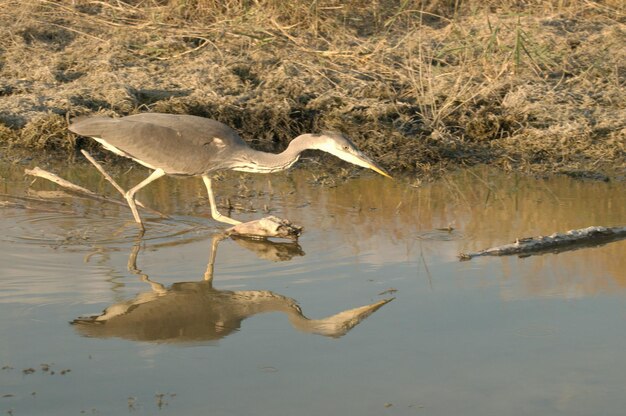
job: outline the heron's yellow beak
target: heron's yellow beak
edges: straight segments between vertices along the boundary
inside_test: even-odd
[[[378,166],[373,163],[372,163],[367,167],[370,169],[388,178],[393,179],[384,169]]]
[[[361,153],[358,156],[357,160],[351,162],[372,170],[388,178],[392,178],[387,171],[378,165],[378,164],[368,157]]]
[[[366,168],[370,169],[388,178],[392,178],[386,171],[375,162],[357,149],[350,152],[346,151],[338,151],[338,149],[333,148],[329,149],[320,149],[327,151],[332,154],[350,163]]]
[[[378,164],[368,157],[361,153],[359,156],[360,160],[360,164],[361,166],[372,170],[388,178],[393,179],[386,170],[379,166]]]

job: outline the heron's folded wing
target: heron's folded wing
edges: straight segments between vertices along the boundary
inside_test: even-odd
[[[151,122],[121,118],[116,119],[105,117],[75,118],[69,128],[72,132],[84,136],[92,137],[101,142],[106,148],[152,168],[162,168],[167,174],[197,175],[220,168],[214,161],[221,159],[220,154],[226,150],[221,140],[215,138],[208,132],[201,134],[196,130],[185,129],[184,122],[180,128],[163,126]]]

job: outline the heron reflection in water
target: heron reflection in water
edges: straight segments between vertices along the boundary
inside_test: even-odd
[[[164,175],[191,176],[201,176],[207,189],[212,217],[217,221],[237,225],[242,223],[220,213],[217,208],[212,187],[211,174],[218,171],[227,170],[260,173],[268,173],[286,170],[297,162],[302,152],[309,149],[324,151],[355,165],[367,168],[389,177],[386,171],[359,150],[349,139],[338,133],[304,134],[292,140],[285,151],[279,154],[266,153],[252,149],[232,128],[218,121],[196,116],[153,113],[144,113],[118,118],[98,116],[74,118],[69,128],[73,133],[93,138],[114,154],[129,158],[153,171],[146,179],[126,192],[124,196],[138,225],[144,227],[136,206],[135,195],[140,189]]]
[[[140,245],[134,245],[129,258],[129,269],[152,287],[151,291],[139,294],[135,298],[109,306],[100,315],[75,319],[72,323],[81,335],[89,337],[107,338],[114,337],[137,341],[165,343],[200,344],[216,341],[240,329],[243,320],[260,313],[277,312],[286,314],[292,326],[301,331],[335,338],[343,336],[359,323],[392,299],[385,299],[372,304],[344,311],[322,319],[308,319],[295,300],[270,291],[258,290],[231,291],[214,289],[213,284],[213,270],[218,244],[225,237],[216,234],[212,240],[208,265],[202,280],[176,283],[169,287],[152,280],[138,269],[136,263]],[[240,239],[241,244],[265,258],[273,260],[287,260],[295,256],[304,254],[297,243],[278,243],[269,241]]]

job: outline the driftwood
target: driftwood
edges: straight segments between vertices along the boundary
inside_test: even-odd
[[[626,227],[614,227],[592,226],[587,228],[572,230],[562,233],[555,233],[549,236],[542,236],[522,238],[517,240],[513,243],[487,249],[472,253],[463,253],[459,254],[460,260],[469,260],[475,257],[488,255],[497,256],[518,254],[523,257],[550,252],[555,253],[572,250],[585,247],[600,245],[619,240],[626,239]]]
[[[270,237],[279,238],[283,238],[295,240],[301,235],[303,227],[291,223],[290,221],[273,216],[269,216],[260,219],[235,225],[227,230],[226,231],[226,236],[236,235],[253,238],[266,238]]]
[[[48,208],[44,208],[37,206],[33,206],[29,204],[25,204],[9,201],[0,201],[0,208],[13,208],[29,210],[41,212],[47,212],[67,214],[75,214],[75,212],[71,211],[56,209]]]
[[[53,173],[47,171],[38,167],[31,169],[25,169],[25,174],[28,175],[48,180],[68,190],[98,201],[110,203],[122,206],[128,206],[126,202],[100,195],[88,189],[72,183],[64,179]],[[139,206],[146,211],[152,214],[160,216],[162,218],[169,218],[168,216],[138,203]]]
[[[25,169],[25,174],[32,176],[37,177],[51,181],[62,187],[66,188],[72,191],[83,194],[91,198],[105,202],[110,202],[109,198],[103,197],[83,187],[74,184],[62,178],[57,175],[50,172],[44,170],[38,167],[31,169]]]

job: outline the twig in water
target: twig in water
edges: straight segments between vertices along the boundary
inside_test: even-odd
[[[614,227],[592,226],[587,228],[572,230],[562,233],[555,233],[549,236],[541,236],[522,238],[517,240],[513,243],[487,249],[472,253],[463,253],[459,254],[460,260],[469,260],[475,257],[487,255],[498,256],[505,255],[520,254],[520,256],[529,256],[535,254],[542,254],[548,252],[559,252],[573,250],[579,248],[604,244],[615,241],[626,239],[626,227]]]
[[[74,184],[62,178],[57,175],[37,167],[31,169],[25,169],[25,174],[32,176],[37,177],[51,181],[60,186],[77,193],[81,194],[98,201],[111,203],[123,206],[127,206],[127,203],[119,200],[109,198],[105,196],[99,195],[86,188]],[[163,218],[168,218],[168,216],[150,208],[141,205],[140,207],[153,215],[157,215]]]

